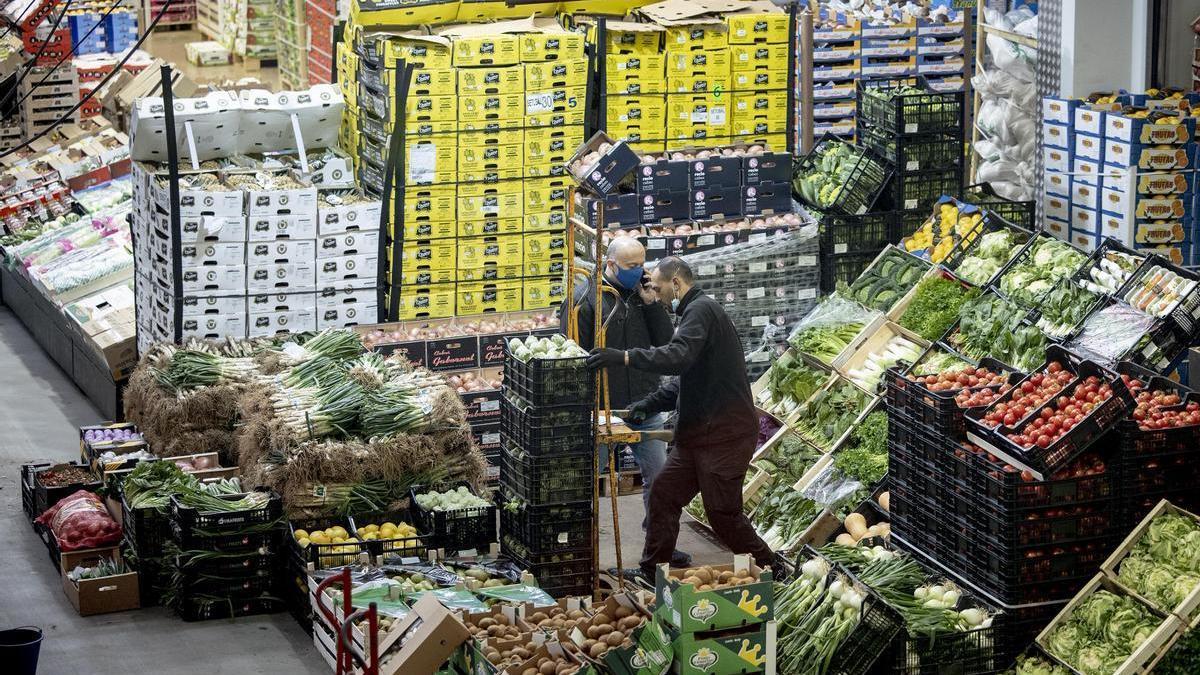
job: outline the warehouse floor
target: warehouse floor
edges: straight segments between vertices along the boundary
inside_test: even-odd
[[[198,66],[188,63],[186,49],[187,43],[205,41],[209,39],[198,31],[156,31],[147,40],[144,46],[145,51],[172,64],[198,84],[221,83],[227,80],[235,80],[245,77],[255,77],[271,90],[278,89],[278,69],[273,67],[250,68],[236,59],[232,65],[218,66]]]
[[[40,460],[71,460],[78,456],[78,426],[98,422],[99,414],[60,369],[42,351],[12,312],[0,305],[0,373],[4,373],[5,386],[0,387],[0,424],[9,430],[8,440],[0,443],[0,530],[7,544],[0,548],[0,588],[5,590],[0,606],[0,629],[26,625],[40,626],[45,633],[39,671],[46,675],[113,675],[129,673],[185,674],[203,671],[208,675],[327,673],[331,671],[315,651],[310,640],[287,613],[225,621],[186,623],[160,608],[79,618],[62,591],[59,574],[52,569],[43,545],[32,531],[20,507],[19,464]],[[623,546],[628,566],[640,555],[642,504],[639,494],[620,498]],[[694,554],[698,563],[719,563],[727,556],[684,518],[679,547]],[[609,515],[602,515],[601,558],[606,567],[615,563]],[[610,514],[606,501],[601,514]]]

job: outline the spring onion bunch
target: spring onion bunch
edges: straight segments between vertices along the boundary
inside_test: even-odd
[[[437,388],[446,386],[445,381],[431,374],[418,371],[406,374],[388,382],[367,396],[362,409],[361,427],[366,437],[381,437],[404,433],[414,433],[428,430],[432,422],[432,399]]]
[[[866,594],[865,590],[857,588],[845,577],[839,576],[828,586],[827,591],[819,603],[798,623],[786,642],[781,638],[778,643],[778,658],[781,672],[803,675],[822,675],[827,672],[832,660],[838,649],[859,623]]]
[[[152,368],[157,383],[180,394],[190,390],[234,382],[244,382],[250,380],[257,372],[253,360],[246,358],[227,358],[204,351],[184,349],[174,351],[161,367],[157,365]]]

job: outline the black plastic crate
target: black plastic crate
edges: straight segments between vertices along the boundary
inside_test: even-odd
[[[505,551],[515,556],[527,559],[535,555],[577,549],[582,546],[590,546],[592,534],[592,519],[590,515],[573,519],[553,519],[539,518],[534,511],[521,509],[511,510],[504,508],[500,511],[501,546]]]
[[[550,408],[541,408],[507,394],[502,404],[501,425],[502,438],[507,439],[509,447],[518,447],[533,457],[556,456],[594,451],[595,443],[592,406],[562,406]]]
[[[41,513],[36,510],[36,487],[34,479],[34,474],[37,470],[49,467],[51,463],[34,463],[21,465],[20,471],[22,506],[23,510],[28,518],[31,522]]]
[[[1058,508],[1110,500],[1117,495],[1117,468],[1106,464],[1103,473],[1073,477],[1056,478],[1052,475],[1048,480],[1036,481],[1005,465],[1002,461],[990,458],[985,452],[969,454],[973,474],[973,483],[978,489],[979,498],[990,503],[997,512],[1015,513],[1035,509]]]
[[[1053,474],[1083,452],[1134,409],[1134,400],[1122,379],[1115,374],[1056,345],[1049,345],[1046,350],[1046,361],[1029,376],[1045,372],[1049,362],[1055,361],[1077,376],[1062,389],[1068,393],[1084,378],[1095,376],[1112,387],[1112,396],[1092,409],[1079,424],[1044,448],[1034,445],[1029,448],[1023,448],[1007,438],[1006,434],[1021,427],[991,427],[983,424],[983,417],[996,403],[986,408],[969,409],[965,412],[968,432],[999,451],[1023,460],[1028,466],[1045,474]],[[1017,425],[1026,424],[1045,407],[1055,403],[1054,397],[1031,411]],[[1011,399],[1011,394],[996,401],[1005,401]]]
[[[980,386],[941,391],[932,391],[920,380],[907,378],[903,368],[893,367],[888,369],[886,376],[887,387],[885,396],[889,410],[902,414],[914,424],[925,427],[932,432],[949,439],[960,440],[965,434],[964,409],[958,406],[955,397],[965,389],[974,393],[987,389],[1000,390],[1002,385]],[[1010,372],[1010,377],[1007,382],[1009,386],[1022,377],[993,359],[984,359],[977,365],[998,373]]]
[[[425,540],[428,546],[453,551],[472,549],[483,551],[497,541],[496,516],[496,506],[490,505],[447,511],[432,511],[424,509],[417,501],[416,495],[432,491],[443,492],[468,484],[461,482],[457,483],[415,487],[410,490],[410,501],[416,528],[421,532],[427,533]]]
[[[895,174],[905,174],[964,164],[965,148],[962,135],[957,133],[936,133],[917,136],[899,136],[886,132],[880,128],[864,124],[858,124],[858,141],[877,155],[887,159],[895,168]]]
[[[909,135],[939,133],[956,133],[962,136],[965,125],[966,98],[964,92],[934,92],[926,79],[919,77],[860,79],[857,83],[857,118],[891,135]],[[874,96],[869,92],[889,93],[899,90],[903,87],[914,87],[923,91],[907,94],[898,94],[889,98]]]
[[[126,537],[139,558],[150,558],[160,556],[163,552],[163,545],[170,535],[170,521],[166,512],[151,508],[132,508],[122,494],[121,498],[122,518],[122,526]]]
[[[595,373],[586,368],[586,358],[534,359],[524,362],[512,356],[506,342],[503,376],[504,388],[533,406],[544,407],[593,405],[595,393]]]
[[[171,535],[174,542],[182,551],[247,552],[258,550],[273,550],[277,548],[280,534],[278,528],[274,528],[251,532],[235,532],[223,534],[201,534],[194,530],[185,531],[175,523],[171,523]]]
[[[271,596],[241,598],[237,597],[211,598],[200,598],[186,597],[182,599],[176,611],[184,621],[195,621],[231,618],[280,612],[286,608],[282,599]]]
[[[960,164],[948,169],[936,169],[927,171],[908,173],[897,172],[893,175],[888,194],[892,209],[912,210],[931,207],[943,196],[959,197],[962,193],[964,174],[964,166]]]
[[[282,514],[282,503],[279,495],[269,490],[258,490],[269,493],[269,500],[262,506],[255,508],[224,512],[205,513],[181,503],[174,494],[171,498],[172,522],[178,526],[180,530],[186,533],[193,529],[211,532],[226,530],[237,530],[250,526],[268,524],[279,520]],[[216,498],[228,501],[235,501],[243,498],[246,494],[221,495]]]
[[[41,483],[40,475],[55,465],[49,465],[32,471],[34,502],[34,517],[36,518],[56,504],[62,499],[80,490],[94,492],[98,491],[103,484],[98,480],[94,480],[84,483],[75,483],[59,486],[46,486]],[[89,466],[81,462],[75,462],[67,464],[90,474],[91,470]]]
[[[1192,270],[1184,269],[1157,255],[1153,254],[1146,257],[1146,262],[1130,278],[1118,292],[1117,296],[1123,298],[1132,290],[1144,284],[1147,276],[1153,273],[1152,268],[1159,267],[1168,269],[1175,274],[1196,283],[1192,290],[1178,300],[1173,308],[1162,317],[1170,323],[1175,334],[1182,342],[1190,344],[1200,330],[1200,320],[1196,319],[1200,311],[1200,274]]]
[[[1101,538],[1066,545],[1056,544],[1035,548],[1004,552],[995,551],[985,546],[977,547],[972,560],[962,568],[964,576],[974,581],[986,592],[1009,604],[1024,604],[1043,601],[1067,600],[1077,593],[1120,542],[1120,538]]]
[[[171,570],[163,565],[158,560],[140,559],[130,556],[129,541],[125,539],[126,549],[126,559],[130,567],[137,570],[139,583],[139,597],[141,607],[146,608],[159,604],[161,597],[171,584]]]
[[[850,284],[862,274],[880,254],[884,248],[874,251],[858,252],[843,254],[822,253],[820,257],[821,268],[820,289],[822,294],[827,294],[835,291],[839,283]]]
[[[864,675],[873,671],[886,655],[905,625],[902,615],[882,599],[873,589],[859,581],[841,565],[834,565],[838,571],[853,580],[857,587],[864,591],[864,599],[858,624],[836,650],[829,665],[828,673],[842,675]]]
[[[594,589],[594,572],[588,572],[568,574],[564,573],[556,574],[544,574],[542,578],[538,578],[538,586],[554,597],[561,597],[591,595]]]
[[[852,167],[845,175],[845,179],[837,196],[830,204],[824,205],[810,202],[793,187],[793,192],[806,204],[824,212],[833,212],[854,215],[861,215],[871,212],[888,182],[892,171],[885,161],[864,148],[855,146],[832,134],[826,133],[814,146],[810,152],[795,163],[793,171],[793,180],[810,172],[832,146],[849,146],[857,157]]]
[[[978,183],[965,187],[963,201],[974,204],[989,211],[1009,223],[1027,230],[1034,230],[1037,224],[1036,215],[1036,201],[1032,200],[1019,201],[1007,199],[996,194],[994,189],[989,183]]]
[[[271,550],[208,557],[191,555],[175,555],[175,567],[186,575],[225,577],[233,578],[267,576],[274,576],[278,571],[279,556]]]
[[[595,559],[592,554],[589,546],[584,548],[550,553],[534,553],[527,558],[510,552],[506,552],[516,566],[531,573],[539,582],[544,578],[551,578],[560,575],[573,575],[585,573],[589,573],[595,569]]]
[[[942,673],[955,673],[963,675],[983,675],[993,673],[1003,664],[996,642],[996,629],[994,625],[963,632],[944,632],[929,636],[913,636],[903,629],[897,639],[890,657],[892,665],[891,672],[897,675],[936,675]],[[977,601],[969,602],[965,606],[974,606],[982,604]]]
[[[270,570],[265,573],[230,574],[200,573],[178,570],[174,581],[175,593],[182,597],[192,597],[196,595],[230,597],[253,597],[265,594],[278,595],[276,587],[277,575],[272,574]]]
[[[591,447],[586,452],[548,457],[533,457],[519,447],[504,447],[501,452],[500,467],[500,481],[511,494],[533,504],[559,503],[589,500],[593,493],[595,477],[593,458],[595,454]]]
[[[876,212],[858,215],[851,215],[832,213],[823,215],[819,220],[821,243],[821,251],[826,254],[831,253],[838,255],[851,253],[872,252],[876,254],[887,245],[897,243],[900,238],[897,221],[892,212]]]
[[[419,532],[415,535],[404,537],[378,538],[364,541],[369,553],[375,557],[387,555],[402,558],[424,558],[428,548],[426,541],[428,535]],[[353,527],[352,533],[362,539],[359,528],[371,524],[380,524],[388,522],[395,524],[403,522],[415,526],[415,519],[410,508],[409,510],[380,513],[372,513],[356,514],[350,518]]]

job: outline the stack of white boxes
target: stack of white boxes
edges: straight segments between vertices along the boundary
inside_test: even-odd
[[[140,103],[133,117],[132,152],[142,161],[134,162],[132,223],[137,283],[137,315],[139,351],[158,341],[178,341],[188,338],[256,337],[377,322],[381,204],[346,186],[335,174],[350,174],[334,155],[308,151],[309,173],[304,175],[276,160],[239,152],[237,128],[280,128],[252,139],[253,151],[279,151],[266,143],[281,133],[285,143],[292,122],[308,129],[304,138],[336,137],[336,121],[340,116],[340,96],[335,107],[279,107],[263,94],[243,94],[241,102],[217,98],[181,99],[177,109],[194,135],[180,146],[197,144],[220,169],[205,171],[181,161],[177,210],[179,227],[172,227],[172,203],[161,143],[162,121],[152,103]],[[328,92],[290,92],[286,100],[317,98]]]
[[[1047,231],[1089,252],[1109,237],[1132,249],[1163,256],[1176,264],[1193,265],[1196,223],[1194,209],[1197,149],[1194,119],[1176,109],[1189,103],[1183,99],[1156,100],[1144,95],[1123,95],[1106,98],[1103,104],[1053,98],[1043,100],[1043,136],[1045,175],[1043,202]]]
[[[378,315],[377,292],[380,202],[342,191],[321,193],[311,185],[266,188],[239,186],[247,177],[259,181],[269,173],[190,173],[180,177],[178,244],[171,228],[169,182],[164,174],[155,175],[147,164],[135,163],[133,174],[135,267],[138,278],[138,333],[140,350],[156,341],[176,341],[186,338],[256,337],[376,322]]]

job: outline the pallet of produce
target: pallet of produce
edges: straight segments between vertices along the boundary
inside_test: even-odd
[[[987,449],[1011,464],[1030,471],[1039,479],[1060,469],[1084,451],[1134,409],[1136,403],[1125,382],[1120,376],[1055,345],[1047,346],[1045,363],[990,406],[967,410],[967,436],[970,441]]]
[[[928,263],[893,247],[888,247],[844,290],[839,288],[839,294],[856,301],[868,308],[883,311],[888,310],[919,282],[930,268]]]
[[[1200,556],[1194,542],[1200,541],[1200,518],[1163,500],[1145,517],[1101,567],[1103,574],[1155,609],[1189,623],[1200,610]]]
[[[918,76],[914,87],[912,78],[908,78],[859,80],[857,84],[860,119],[890,134],[899,136],[922,135],[933,133],[962,133],[966,106],[963,92],[935,92],[924,77]]]
[[[1073,276],[1086,261],[1087,255],[1069,244],[1040,233],[1029,246],[1019,253],[1000,275],[995,286],[1006,298],[1028,309],[1036,307],[1040,299],[1051,291],[1058,282]]]
[[[827,134],[819,140],[810,153],[794,164],[792,181],[793,191],[803,203],[819,210],[854,215],[866,214],[871,210],[888,182],[892,170],[885,162],[864,149],[853,145],[831,134]]]
[[[957,320],[960,307],[980,294],[980,290],[962,281],[949,271],[939,266],[935,268],[887,312],[888,319],[927,342],[938,341]]]
[[[976,360],[991,357],[1013,369],[1025,372],[1034,369],[1044,358],[1047,341],[1044,335],[1034,326],[1022,320],[1028,312],[989,290],[962,305],[959,310],[959,320],[941,340],[948,348],[969,358]]]
[[[900,364],[906,370],[914,364],[929,346],[928,342],[907,330],[891,322],[885,322],[882,326],[865,340],[859,347],[838,369],[839,373],[864,392],[873,395],[879,394],[887,370]]]
[[[932,213],[916,231],[902,240],[900,246],[904,251],[937,264],[946,264],[953,269],[957,262],[984,233],[983,223],[987,218],[987,214],[976,206],[964,203],[950,196],[943,196],[933,206]]]
[[[1128,594],[1117,584],[1103,574],[1097,574],[1037,637],[1036,643],[1072,673],[1126,675],[1151,671],[1183,632],[1184,624],[1178,617],[1165,615]]]
[[[1125,362],[1117,366],[1138,403],[1132,415],[1118,426],[1121,446],[1121,467],[1123,478],[1122,515],[1127,526],[1132,526],[1138,522],[1163,499],[1168,499],[1176,506],[1192,511],[1200,510],[1200,497],[1193,488],[1200,480],[1200,463],[1196,462],[1196,434],[1200,421],[1200,396],[1170,379]]]
[[[844,361],[869,332],[868,326],[876,325],[882,318],[878,312],[863,307],[852,299],[837,295],[826,298],[800,321],[789,338],[789,344],[799,353],[810,356],[824,364],[832,366]]]
[[[586,368],[585,363],[587,354],[575,343],[558,333],[548,338],[532,336],[524,340],[513,338],[506,343],[503,380],[506,386],[530,404],[537,406],[553,406],[591,404],[594,393],[594,374]]]
[[[548,626],[553,630],[565,630],[567,639],[563,641],[566,646],[577,650],[585,657],[604,666],[612,672],[643,672],[659,674],[664,673],[670,668],[673,655],[671,643],[661,624],[652,620],[652,615],[632,594],[618,593],[610,596],[601,604],[593,605],[589,616],[579,609],[569,613],[558,610],[567,616],[580,615],[580,619],[569,619],[564,627]]]

